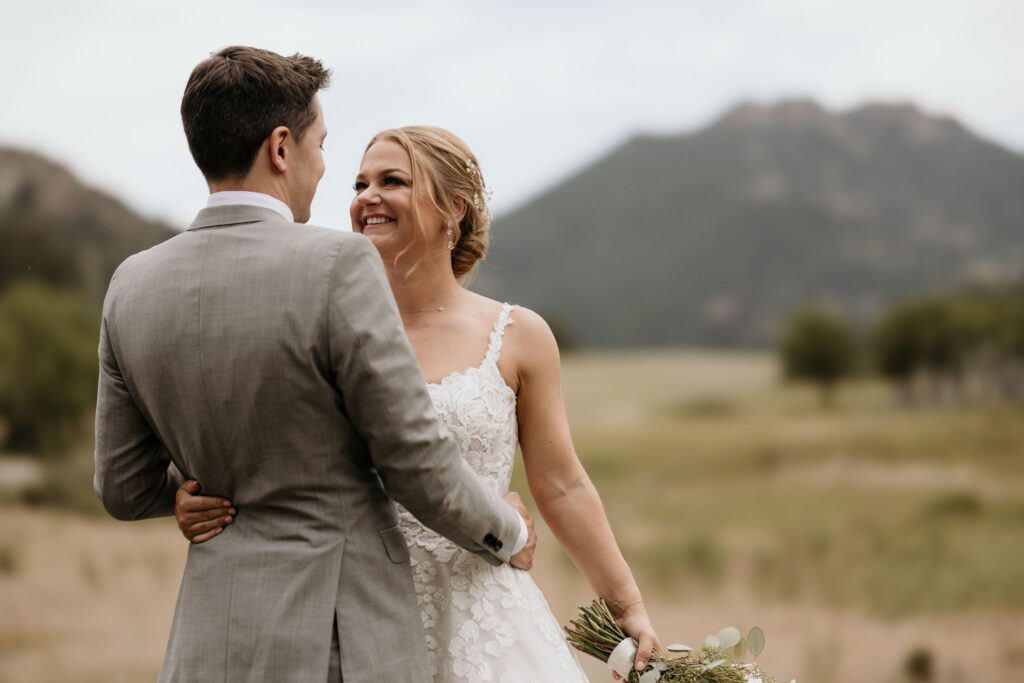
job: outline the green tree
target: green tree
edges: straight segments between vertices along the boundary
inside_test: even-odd
[[[75,293],[53,289],[35,282],[22,282],[7,288],[0,297],[0,418],[6,425],[8,448],[37,452],[51,452],[63,446],[76,430],[86,412],[95,405],[98,365],[97,356],[99,313],[91,303]]]
[[[831,405],[837,383],[855,373],[858,357],[858,347],[852,330],[841,318],[825,310],[813,308],[799,312],[791,319],[781,338],[779,349],[785,374],[790,379],[812,381],[819,387],[820,399],[823,406]]]
[[[27,211],[7,211],[0,213],[0,238],[4,247],[0,252],[0,289],[23,279],[36,279],[59,287],[78,287],[82,285],[81,271],[77,255],[73,247],[61,233],[59,226],[53,221]]]
[[[889,310],[877,323],[871,335],[875,364],[882,375],[896,383],[908,401],[913,398],[912,388],[916,376],[925,374],[933,391],[933,399],[940,397],[939,389],[944,385],[954,389],[955,397],[962,401],[969,398],[969,381],[972,377],[998,389],[991,393],[1010,398],[1021,393],[1024,376],[1024,301],[1012,291],[999,289],[991,291],[967,291],[906,301]]]
[[[886,313],[876,325],[871,336],[871,345],[876,366],[882,376],[895,382],[901,389],[906,399],[911,399],[911,383],[914,375],[923,364],[922,344],[917,333],[916,321],[909,306],[900,306]]]
[[[872,332],[871,343],[875,364],[882,376],[894,382],[899,388],[906,403],[913,401],[913,378],[927,367],[941,365],[944,353],[942,344],[936,342],[937,330],[941,326],[936,321],[938,315],[936,306],[927,301],[915,300],[897,305],[884,314]]]
[[[974,346],[987,361],[991,384],[996,387],[1000,399],[1024,399],[1024,299],[1010,292],[1001,292],[983,298],[977,305],[975,329],[977,340]]]

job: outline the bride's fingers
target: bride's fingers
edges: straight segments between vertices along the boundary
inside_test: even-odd
[[[202,543],[218,535],[223,531],[223,527],[218,527],[204,534],[199,535],[189,539],[191,543],[197,544]]]
[[[203,522],[190,525],[185,532],[186,537],[192,540],[198,537],[209,533],[214,530],[222,528],[232,523],[233,518],[229,517],[223,517],[211,521]]]
[[[230,517],[220,517],[211,521],[194,524],[189,525],[187,528],[182,530],[186,539],[193,542],[200,537],[206,537],[212,531],[225,527],[234,520]]]
[[[200,483],[195,480],[188,480],[179,487],[175,497],[176,506],[183,512],[191,512],[208,509],[222,509],[231,507],[231,501],[222,497],[197,495],[200,489]]]
[[[208,509],[197,512],[187,513],[179,513],[177,517],[179,529],[184,533],[198,524],[210,522],[219,523],[216,521],[226,519],[232,519],[237,512],[233,509],[229,510],[217,509]]]
[[[654,639],[650,633],[646,632],[642,632],[639,639],[638,650],[635,661],[635,666],[638,671],[642,670],[646,667],[654,649],[655,645]]]
[[[182,496],[178,503],[183,511],[190,512],[212,509],[223,511],[226,508],[231,507],[231,502],[223,498],[207,496]]]
[[[189,512],[185,512],[183,516],[194,521],[207,521],[224,515],[233,516],[238,512],[233,508],[226,508],[218,506],[200,509]]]

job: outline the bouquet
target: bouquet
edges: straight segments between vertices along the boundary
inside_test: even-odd
[[[716,635],[708,636],[701,647],[696,650],[685,645],[671,645],[666,648],[670,654],[665,657],[655,652],[643,673],[635,670],[636,643],[618,625],[603,599],[599,599],[587,607],[579,607],[579,618],[571,621],[565,630],[569,643],[578,650],[607,663],[608,667],[631,683],[776,683],[775,679],[765,673],[754,663],[742,663],[748,652],[756,659],[765,646],[763,630],[753,627],[745,640],[736,627],[726,627]]]

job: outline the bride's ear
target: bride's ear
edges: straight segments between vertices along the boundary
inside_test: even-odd
[[[467,212],[467,202],[461,197],[453,197],[453,204],[455,211],[455,217],[456,223],[461,223]]]

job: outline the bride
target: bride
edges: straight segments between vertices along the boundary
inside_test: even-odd
[[[482,297],[460,286],[486,252],[490,220],[486,187],[474,156],[460,139],[442,128],[413,126],[379,132],[367,146],[356,180],[350,214],[354,230],[367,236],[379,250],[406,331],[443,427],[452,434],[470,465],[502,495],[508,491],[518,442],[530,491],[544,520],[596,593],[609,604],[622,628],[638,640],[637,669],[642,669],[658,641],[633,577],[617,546],[598,495],[574,452],[560,390],[559,354],[554,337],[545,322],[532,311]],[[481,681],[586,680],[544,598],[528,573],[506,565],[493,566],[419,524],[406,510],[398,510],[409,550],[434,681]],[[179,492],[175,514],[185,536],[196,543],[216,536],[234,515],[224,499],[194,495],[199,485],[189,481]]]

